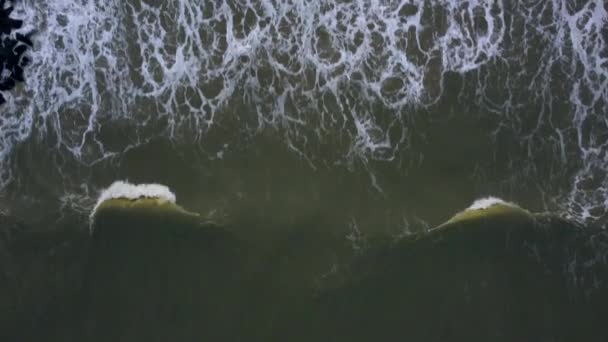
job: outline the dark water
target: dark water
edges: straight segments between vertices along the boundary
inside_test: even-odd
[[[96,212],[87,260],[76,290],[51,299],[45,315],[35,320],[35,329],[15,336],[45,336],[48,341],[195,341],[211,339],[221,341],[372,341],[379,340],[506,341],[529,340],[552,341],[605,341],[607,334],[603,319],[606,313],[606,294],[605,231],[584,228],[553,215],[535,215],[510,205],[482,210],[477,219],[455,219],[429,232],[412,235],[388,242],[372,241],[363,249],[354,251],[343,238],[315,225],[319,218],[284,226],[281,232],[264,230],[274,225],[266,220],[217,225],[200,217],[179,211],[171,203],[160,204],[154,199],[135,201],[121,199],[104,202]],[[252,231],[259,239],[246,236]]]

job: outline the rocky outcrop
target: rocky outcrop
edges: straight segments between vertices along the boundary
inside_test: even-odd
[[[34,46],[31,37],[32,33],[25,34],[17,32],[23,25],[23,20],[11,18],[11,14],[13,11],[12,2],[3,0],[0,0],[0,91],[8,91],[13,89],[17,83],[25,81],[24,76],[24,69],[31,61],[29,57],[25,54],[27,50]],[[5,98],[0,92],[0,105],[6,102]]]

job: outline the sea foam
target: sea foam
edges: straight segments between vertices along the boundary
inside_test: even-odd
[[[108,200],[121,198],[135,200],[141,198],[157,198],[164,201],[175,203],[176,201],[176,196],[167,186],[160,184],[134,184],[124,181],[117,181],[102,191],[94,208],[91,213],[91,217],[93,217],[100,205],[104,202]]]
[[[64,191],[71,196],[92,182],[77,171],[82,167],[96,167],[160,136],[181,143],[205,139],[205,150],[221,154],[243,143],[241,137],[260,133],[268,127],[276,130],[290,150],[317,164],[364,165],[368,172],[374,160],[394,163],[397,168],[415,152],[418,113],[442,113],[435,104],[457,102],[464,112],[489,114],[489,131],[497,140],[522,142],[513,152],[510,179],[528,179],[532,183],[542,183],[544,165],[557,172],[549,177],[566,177],[571,187],[559,194],[547,192],[547,199],[582,220],[598,220],[608,213],[606,113],[608,95],[607,40],[603,30],[608,14],[603,0],[573,1],[447,1],[443,0],[389,1],[228,0],[224,1],[184,0],[148,3],[140,1],[56,0],[15,2],[14,18],[24,21],[23,33],[36,29],[27,80],[21,92],[12,92],[0,113],[0,190],[12,182],[27,182],[27,173],[16,170],[18,145],[35,144],[52,161],[58,178],[47,181],[77,184]],[[222,132],[223,127],[236,127],[245,134],[206,140]],[[316,153],[324,146],[337,146],[327,158]],[[120,126],[125,140],[107,133]]]
[[[489,197],[481,198],[474,201],[466,210],[484,210],[496,205],[503,205],[507,206],[516,207],[518,208],[519,206],[513,203],[505,201],[501,199],[496,197],[491,196]]]

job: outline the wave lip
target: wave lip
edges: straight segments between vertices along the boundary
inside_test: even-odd
[[[106,201],[114,199],[122,199],[135,200],[145,198],[153,198],[159,200],[159,202],[166,202],[174,204],[176,203],[176,196],[167,186],[160,184],[153,183],[149,184],[134,184],[124,181],[117,181],[113,183],[101,193],[93,210],[92,209],[91,217],[93,217],[101,205]]]
[[[534,218],[533,214],[514,203],[503,200],[499,198],[490,196],[490,197],[481,198],[476,200],[466,209],[456,214],[446,222],[436,228],[440,228],[451,225],[456,223],[465,222],[487,218],[496,218],[500,217],[510,219],[514,219],[526,221],[532,221]]]
[[[501,199],[496,197],[490,196],[491,197],[481,198],[476,200],[465,210],[478,210],[487,209],[493,206],[500,205],[516,207],[519,207],[515,204],[510,202],[507,202]]]
[[[132,341],[147,341],[152,336],[158,336],[162,340],[238,340],[218,337],[233,333],[233,329],[225,329],[226,323],[235,321],[243,314],[239,287],[245,272],[240,270],[245,264],[238,243],[231,233],[196,213],[190,212],[175,203],[175,196],[168,187],[158,184],[134,184],[118,181],[101,193],[98,204],[92,214],[91,223],[91,240],[83,283],[84,307],[78,308],[84,328],[80,340],[89,341],[109,341],[117,338]]]

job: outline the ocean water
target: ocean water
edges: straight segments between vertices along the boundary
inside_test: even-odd
[[[58,0],[46,1],[18,0],[14,16],[25,20],[23,31],[35,30],[32,64],[26,71],[26,83],[5,96],[9,102],[0,108],[0,196],[6,207],[27,218],[61,209],[89,214],[101,190],[117,179],[167,184],[177,195],[181,205],[213,217],[260,217],[282,223],[314,218],[352,231],[351,238],[375,230],[398,234],[436,225],[481,196],[496,195],[535,211],[551,210],[585,223],[605,224],[608,214],[608,5],[602,0],[457,1],[453,0],[173,0]]]

